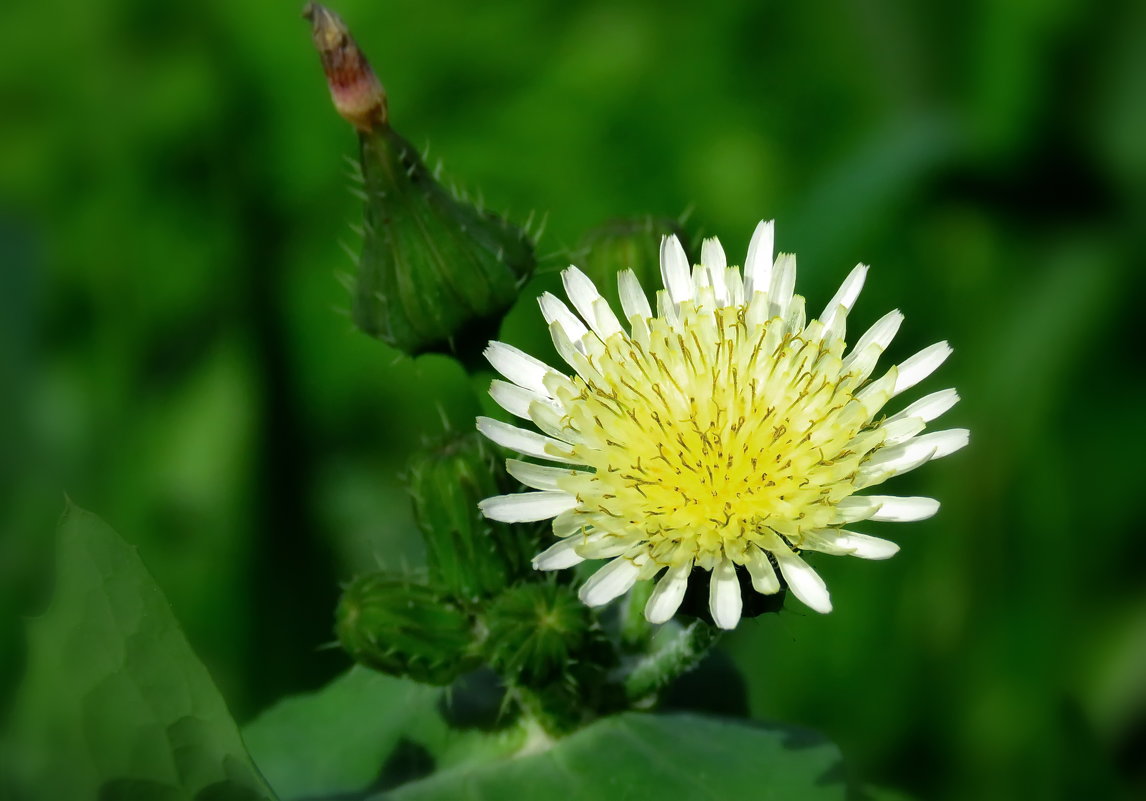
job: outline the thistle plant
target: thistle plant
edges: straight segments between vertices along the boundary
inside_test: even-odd
[[[795,4],[666,8],[658,4],[349,4],[337,11],[262,3],[58,8],[29,3],[10,26],[3,272],[8,487],[0,529],[0,801],[455,801],[459,799],[875,801],[892,798],[1146,798],[1142,732],[1146,730],[1146,613],[1130,506],[1134,433],[1143,431],[1125,303],[1134,296],[1138,157],[1140,46],[1124,14],[1065,15],[1062,4],[986,4],[953,31],[950,11],[872,4],[858,17]],[[1078,464],[1104,466],[1097,493],[1074,490]],[[1080,521],[1103,533],[1101,550],[1075,546]],[[63,497],[101,508],[123,536],[92,515]]]
[[[893,542],[852,530],[855,523],[916,521],[935,514],[939,503],[929,498],[867,494],[868,489],[966,445],[965,429],[923,433],[927,425],[959,400],[954,390],[940,390],[888,416],[886,405],[928,377],[952,351],[943,341],[871,378],[904,317],[893,310],[848,346],[845,328],[869,269],[857,265],[819,315],[810,319],[796,287],[796,257],[773,253],[774,223],[760,222],[741,268],[730,265],[718,239],[705,239],[696,262],[688,258],[675,222],[646,218],[609,224],[587,234],[577,252],[589,273],[571,265],[560,274],[569,305],[549,292],[536,299],[567,373],[505,342],[490,341],[483,355],[500,375],[488,388],[496,404],[525,425],[480,416],[476,434],[449,435],[413,458],[407,477],[428,562],[425,580],[383,573],[359,577],[347,588],[338,614],[338,637],[350,657],[375,670],[432,684],[448,684],[481,664],[494,671],[504,692],[502,718],[560,736],[602,715],[655,704],[658,692],[699,663],[724,631],[748,616],[781,610],[787,592],[818,613],[832,610],[829,591],[805,556],[812,552],[885,560],[899,549]],[[358,132],[364,189],[365,236],[353,290],[356,325],[411,356],[433,348],[454,354],[480,330],[492,333],[533,267],[533,245],[519,229],[445,191],[391,126],[384,90],[340,18],[313,4],[306,9],[336,107]],[[569,568],[605,560],[587,576]],[[515,455],[495,459],[493,444]]]

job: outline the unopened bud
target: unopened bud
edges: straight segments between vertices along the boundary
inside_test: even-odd
[[[424,536],[431,584],[467,602],[496,593],[520,576],[531,572],[530,559],[537,546],[527,527],[510,525],[489,520],[479,512],[478,501],[509,490],[498,486],[496,477],[504,474],[485,439],[475,432],[447,435],[442,441],[417,453],[410,462],[406,481],[414,502],[415,517]]]
[[[478,666],[473,620],[448,597],[426,586],[379,573],[358,577],[344,592],[336,614],[336,633],[344,649],[358,662],[381,672],[436,685],[448,684],[459,675]]]
[[[650,293],[662,285],[660,270],[660,244],[664,235],[675,235],[685,244],[688,240],[677,221],[669,218],[647,216],[639,218],[614,220],[592,229],[581,238],[577,248],[577,266],[590,277],[614,309],[620,309],[617,275],[620,270],[632,269],[646,292]]]
[[[507,589],[490,604],[484,616],[487,633],[484,649],[491,665],[510,681],[533,687],[542,686],[574,671],[575,660],[598,661],[598,640],[603,641],[589,608],[584,605],[569,586],[551,581],[543,583],[523,583]]]
[[[495,332],[500,319],[517,298],[519,288],[535,265],[532,242],[523,230],[496,215],[469,204],[441,186],[412,145],[389,126],[385,92],[340,18],[321,6],[310,4],[307,10],[336,109],[358,128],[364,199],[363,245],[354,287],[353,318],[358,328],[410,355],[431,351],[454,352],[467,358],[474,355]]]

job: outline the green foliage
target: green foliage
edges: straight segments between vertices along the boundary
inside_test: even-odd
[[[269,782],[283,798],[321,798],[360,791],[372,785],[403,738],[415,729],[419,720],[434,718],[443,690],[385,675],[357,666],[316,693],[284,699],[243,728],[243,736],[252,756]]]
[[[252,755],[270,783],[283,798],[331,798],[360,793],[372,788],[389,788],[426,775],[432,771],[499,760],[519,749],[524,741],[524,730],[514,728],[491,734],[458,728],[449,722],[461,691],[433,687],[355,667],[318,691],[283,700],[246,726],[242,733]]]
[[[639,798],[745,798],[782,801],[825,801],[849,797],[840,752],[825,740],[805,730],[680,714],[654,716],[630,714],[604,719],[556,743],[536,732],[516,728],[491,735],[451,728],[440,713],[450,704],[443,691],[356,668],[316,693],[285,700],[246,727],[243,734],[255,759],[282,798],[329,798],[355,796],[372,787],[379,791],[374,801],[497,799],[557,798],[590,801]]]
[[[208,674],[189,647],[167,603],[132,548],[93,515],[70,505],[59,528],[55,595],[48,613],[29,623],[30,653],[25,680],[0,759],[0,795],[20,801],[99,798],[114,801],[130,799],[269,801],[273,796],[248,756],[237,729]]]
[[[695,800],[742,798],[758,801],[841,801],[849,796],[839,750],[815,735],[803,731],[682,714],[654,716],[631,713],[604,719],[557,743],[543,753],[445,772],[376,797],[374,801],[477,801],[481,799],[558,798],[568,801],[617,801],[640,798],[691,799]]]

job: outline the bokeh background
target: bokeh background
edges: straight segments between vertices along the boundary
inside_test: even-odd
[[[968,450],[897,481],[897,492],[940,496],[945,505],[937,519],[889,531],[904,549],[886,564],[820,558],[838,610],[825,618],[799,608],[745,623],[723,646],[744,673],[752,715],[816,727],[837,742],[859,777],[928,799],[1131,798],[1146,793],[1146,542],[1138,524],[1146,428],[1141,326],[1146,220],[1146,3],[1073,0],[702,4],[675,0],[502,3],[346,0],[337,4],[386,83],[395,127],[445,161],[446,175],[517,219],[548,214],[540,271],[509,320],[507,336],[530,347],[544,335],[531,298],[551,285],[586,229],[612,218],[651,213],[687,217],[689,231],[718,235],[737,261],[757,219],[776,217],[779,247],[800,254],[800,290],[817,309],[857,260],[875,266],[852,327],[856,331],[896,306],[908,315],[892,359],[947,337],[957,352],[927,387],[958,386],[965,399],[944,421],[974,430]],[[18,544],[49,528],[66,492],[136,543],[241,721],[282,695],[318,686],[346,665],[328,644],[339,581],[380,564],[418,566],[422,556],[398,473],[425,436],[469,425],[481,406],[465,373],[445,357],[404,358],[353,330],[345,287],[360,209],[346,175],[355,137],[333,110],[296,1],[15,0],[0,12],[0,534],[0,596],[9,611],[30,609]],[[7,696],[20,666],[19,630],[9,619],[0,635],[0,683]]]

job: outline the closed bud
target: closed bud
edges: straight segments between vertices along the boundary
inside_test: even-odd
[[[607,647],[594,621],[591,610],[580,601],[568,585],[550,581],[542,583],[523,583],[507,589],[488,606],[484,618],[487,634],[485,642],[486,658],[495,669],[510,681],[536,688],[577,673],[576,664],[582,660],[594,665],[602,662],[600,650]]]
[[[682,243],[689,241],[677,221],[669,218],[646,216],[639,218],[614,220],[591,229],[581,239],[576,250],[578,267],[590,277],[614,309],[620,308],[617,274],[620,270],[632,269],[648,294],[663,285],[660,270],[660,246],[662,237],[675,234]]]
[[[523,574],[531,572],[530,561],[537,544],[528,527],[511,525],[488,520],[478,510],[478,501],[508,491],[508,487],[499,487],[497,477],[504,475],[488,444],[478,432],[450,433],[438,443],[417,453],[410,462],[406,482],[414,502],[415,517],[424,537],[431,584],[468,603],[495,594]]]
[[[474,623],[448,596],[429,587],[380,573],[358,577],[344,592],[336,613],[336,633],[344,649],[358,662],[381,672],[435,685],[447,684],[466,671],[476,668],[480,663],[476,655]]]
[[[412,356],[427,351],[456,352],[468,358],[494,334],[502,316],[515,301],[519,288],[535,266],[532,242],[524,231],[498,216],[479,209],[443,188],[424,164],[416,149],[390,126],[385,95],[367,61],[339,18],[327,9],[311,3],[307,12],[337,110],[358,129],[364,198],[363,245],[354,286],[353,319],[361,330]]]

